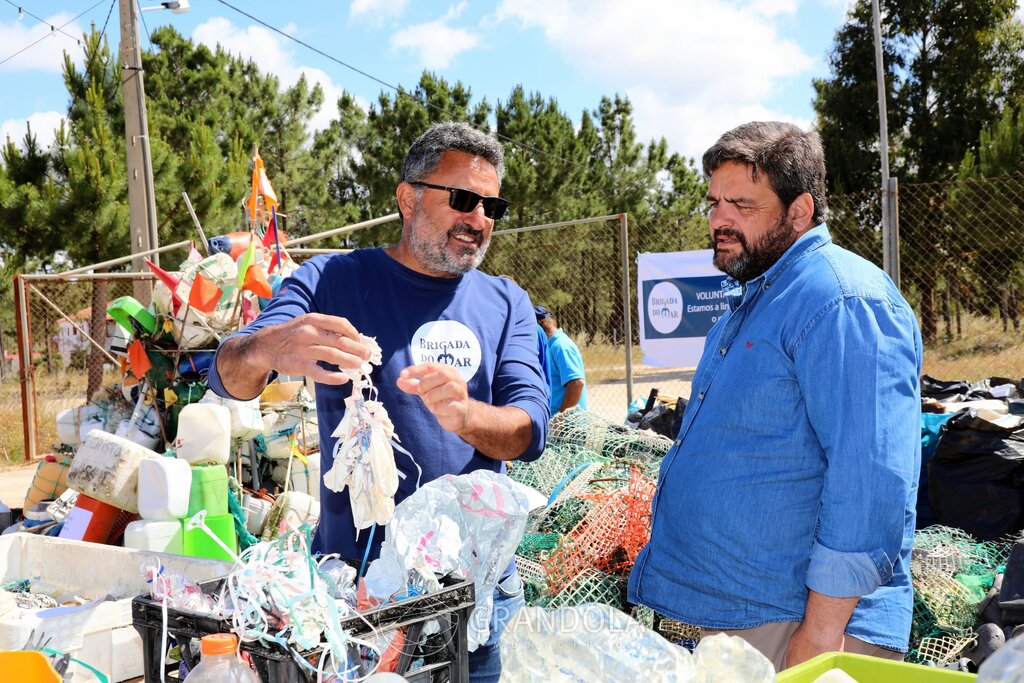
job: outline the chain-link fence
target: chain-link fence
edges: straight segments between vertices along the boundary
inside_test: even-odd
[[[925,341],[924,372],[937,378],[976,380],[991,376],[1024,378],[1024,339],[1020,331],[1021,295],[1024,290],[1024,178],[1024,174],[1000,178],[899,186],[901,289],[917,311]],[[643,251],[668,251],[704,247],[706,226],[698,217],[684,224],[662,225],[634,220],[623,251],[625,216],[612,216],[495,232],[483,270],[510,277],[528,291],[534,303],[547,306],[583,353],[590,409],[617,424],[625,418],[629,397],[645,398],[654,387],[663,395],[688,397],[692,370],[643,367],[636,332],[636,253]],[[150,283],[149,275],[118,274],[106,276],[26,276],[15,281],[17,304],[26,306],[27,329],[19,331],[19,347],[7,350],[0,386],[0,459],[19,460],[25,455],[24,436],[31,433],[30,457],[44,453],[55,440],[55,416],[60,409],[84,404],[91,392],[120,380],[119,359],[111,347],[123,341],[116,325],[102,313],[108,302],[133,291],[135,283]],[[836,242],[881,266],[882,258],[880,193],[874,191],[830,197],[829,227]],[[30,353],[33,373],[24,393],[19,369],[24,353]],[[22,393],[32,405],[29,430],[23,430]]]
[[[97,275],[57,276],[36,275],[20,276],[14,279],[16,315],[19,321],[19,335],[0,392],[0,457],[12,461],[48,453],[56,442],[56,415],[64,409],[82,406],[97,392],[110,388],[121,381],[121,362],[128,339],[127,334],[106,312],[109,303],[122,296],[138,294],[137,285],[149,290],[152,279],[149,275],[125,274],[101,274]],[[31,364],[31,372],[23,373],[26,363]]]
[[[975,381],[992,375],[1018,380],[1024,377],[1024,337],[1021,333],[1020,322],[1024,284],[1024,174],[1013,176],[899,186],[900,288],[917,313],[925,345],[924,373],[940,379]],[[837,243],[881,265],[882,257],[880,193],[866,192],[830,198],[829,227]]]

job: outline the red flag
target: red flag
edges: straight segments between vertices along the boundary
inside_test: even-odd
[[[140,340],[136,339],[129,346],[127,350],[128,360],[131,371],[140,381],[144,376],[152,367],[152,366],[144,347]]]
[[[146,264],[161,282],[166,285],[172,295],[172,301],[175,313],[183,303],[182,299],[176,292],[176,288],[180,282],[180,278],[172,275],[146,258]]]
[[[190,291],[189,298],[189,305],[207,314],[211,314],[216,307],[222,295],[222,290],[215,284],[201,273],[197,272]]]
[[[241,323],[243,327],[249,324],[255,320],[258,314],[255,310],[250,300],[243,298],[241,306]]]

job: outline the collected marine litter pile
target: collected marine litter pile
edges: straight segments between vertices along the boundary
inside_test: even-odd
[[[651,503],[660,466],[673,441],[649,431],[615,425],[595,414],[577,408],[554,415],[550,425],[547,446],[541,457],[533,463],[513,463],[508,476],[534,488],[549,498],[546,506],[531,513],[526,532],[517,550],[516,562],[525,586],[527,604],[554,609],[596,602],[630,612],[642,625],[653,629],[670,641],[693,647],[699,638],[699,630],[640,607],[628,608],[625,597],[625,581],[640,550],[649,538]]]
[[[155,278],[149,307],[126,295],[108,304],[107,313],[128,335],[119,383],[99,390],[86,405],[61,412],[55,417],[59,442],[38,469],[23,506],[26,519],[17,529],[69,539],[118,544],[142,550],[227,559],[222,550],[184,528],[182,521],[204,508],[208,521],[229,547],[247,547],[261,535],[275,536],[283,516],[314,524],[319,515],[319,436],[315,405],[302,380],[274,382],[257,400],[239,401],[221,399],[208,389],[207,378],[218,341],[249,323],[267,305],[282,281],[296,266],[281,245],[285,238],[277,228],[277,201],[260,158],[255,155],[251,195],[246,201],[250,230],[214,237],[206,243],[206,257],[193,248],[177,272],[168,272],[149,262]]]
[[[179,574],[148,568],[154,580],[149,595],[135,599],[135,624],[147,642],[147,680],[166,667],[167,648],[161,638],[175,637],[183,667],[192,668],[197,660],[196,643],[201,636],[221,632],[235,633],[264,681],[286,681],[353,680],[377,672],[413,673],[421,668],[443,666],[453,680],[464,680],[468,653],[488,639],[493,590],[512,557],[528,513],[528,496],[521,486],[503,476],[483,470],[463,475],[449,475],[425,484],[396,507],[388,523],[380,557],[365,567],[353,567],[332,556],[311,556],[309,526],[291,529],[276,540],[259,542],[241,553],[227,578],[200,585]]]

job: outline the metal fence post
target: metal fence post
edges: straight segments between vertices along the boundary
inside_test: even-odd
[[[623,271],[622,284],[623,317],[624,321],[626,376],[627,406],[631,404],[633,399],[632,341],[632,329],[631,322],[632,306],[630,288],[628,233],[628,218],[626,213],[619,214],[622,263]]]
[[[36,456],[36,415],[34,373],[29,322],[29,308],[26,300],[28,293],[27,289],[28,283],[19,275],[14,277],[14,289],[16,313],[16,326],[19,355],[19,367],[22,402],[22,415],[26,462],[31,462]]]
[[[885,269],[896,286],[900,289],[900,252],[899,229],[898,182],[897,177],[889,177],[886,192],[886,202],[882,205],[887,212],[886,221],[888,228],[884,235],[885,242],[884,247]]]

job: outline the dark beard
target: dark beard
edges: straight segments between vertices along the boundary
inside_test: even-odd
[[[776,263],[796,239],[791,221],[783,214],[767,231],[750,246],[742,232],[728,228],[716,229],[712,241],[712,249],[714,249],[714,240],[719,234],[735,238],[741,247],[741,253],[735,257],[714,250],[713,266],[740,282],[747,282],[760,276]]]

